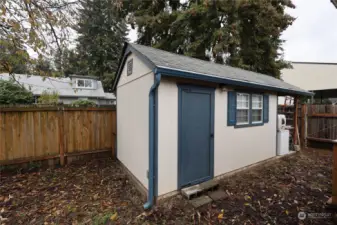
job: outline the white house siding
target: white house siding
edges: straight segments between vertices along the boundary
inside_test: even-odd
[[[148,186],[147,172],[148,168],[149,128],[149,91],[154,81],[154,75],[148,67],[134,55],[130,55],[128,59],[133,58],[133,74],[129,76],[126,75],[126,63],[122,73],[117,88],[117,132],[118,136],[117,145],[117,157],[143,185],[146,189]]]
[[[337,64],[321,63],[303,63],[295,62],[292,63],[293,69],[284,69],[280,72],[282,73],[281,78],[286,82],[301,88],[305,90],[313,90],[336,89],[337,87],[336,82],[337,84]]]
[[[269,122],[261,126],[242,128],[227,127],[227,92],[217,88],[215,92],[214,143],[214,177],[266,159],[276,156],[276,111],[277,99],[276,95],[270,95],[269,100]],[[178,172],[178,90],[177,83],[173,80],[164,77],[159,85],[158,96],[158,191],[158,196],[177,190]]]

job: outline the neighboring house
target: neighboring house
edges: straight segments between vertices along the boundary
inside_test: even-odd
[[[155,197],[173,193],[182,188],[221,176],[223,174],[276,156],[277,112],[277,95],[313,95],[311,93],[272,77],[240,69],[175,54],[145,46],[134,44],[125,44],[123,51],[123,57],[120,63],[114,85],[118,97],[117,118],[117,157],[138,181],[143,191],[147,193],[148,201],[144,208],[150,208]]]
[[[48,77],[43,77],[39,76],[29,75],[16,74],[14,76],[16,81],[23,85],[32,92],[36,99],[45,91],[50,93],[57,92],[59,96],[59,102],[66,104],[70,104],[74,101],[81,99],[84,99],[92,101],[99,105],[112,105],[116,104],[116,97],[111,93],[105,93],[103,89],[102,83],[96,77],[90,76],[86,76],[72,75],[66,78]],[[0,79],[7,80],[12,78],[7,74],[0,74]]]
[[[299,87],[306,90],[312,91],[316,94],[313,97],[316,103],[324,102],[328,99],[333,103],[337,103],[337,63],[329,63],[307,62],[292,62],[293,69],[282,69],[281,79],[288,83]]]

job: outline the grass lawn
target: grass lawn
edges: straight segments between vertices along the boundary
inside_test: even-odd
[[[334,212],[326,209],[325,204],[331,194],[332,168],[332,152],[318,151],[306,151],[288,156],[281,159],[234,175],[221,181],[220,187],[228,194],[224,200],[211,203],[198,209],[191,207],[188,202],[179,195],[158,204],[152,211],[144,213],[142,206],[144,202],[140,195],[117,163],[108,159],[96,160],[83,164],[74,164],[63,168],[43,170],[37,172],[13,175],[2,175],[0,182],[0,224],[333,224],[333,218]],[[311,217],[325,216],[328,218],[307,218],[303,220],[298,220],[298,213],[302,211],[308,213],[326,213],[318,215],[310,214]]]

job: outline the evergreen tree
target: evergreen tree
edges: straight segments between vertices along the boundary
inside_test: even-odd
[[[275,77],[280,78],[280,70],[289,67],[290,65],[282,59],[282,44],[284,41],[280,38],[282,33],[287,27],[291,25],[294,20],[295,19],[284,13],[285,7],[295,7],[290,0],[276,0],[278,1],[262,0],[257,1],[251,0],[247,0],[240,4],[238,12],[238,16],[240,23],[240,38],[241,42],[239,54],[242,61],[240,67],[250,70],[274,76]]]
[[[67,77],[70,75],[75,75],[73,74],[80,75],[89,75],[89,69],[87,63],[87,62],[84,57],[80,56],[76,51],[76,49],[66,49],[66,48],[61,51],[58,51],[54,56],[54,63],[57,71],[62,75]]]
[[[78,35],[79,33],[77,51],[81,60],[87,62],[88,72],[89,74],[98,76],[103,81],[113,76],[117,68],[124,42],[127,41],[127,27],[123,19],[118,14],[118,10],[116,10],[115,6],[111,0],[86,0],[82,2],[82,7],[79,13],[79,20],[77,29]],[[111,91],[111,82],[103,82],[104,89],[107,91]]]
[[[42,76],[47,76],[45,77],[52,76],[54,71],[50,62],[48,59],[41,58],[39,59],[38,59],[35,65],[34,70],[34,74]]]
[[[280,70],[290,65],[282,59],[282,50],[281,46],[283,42],[280,37],[283,31],[292,24],[294,18],[288,15],[284,11],[286,7],[295,7],[290,0],[238,0],[219,1],[201,0],[189,0],[182,3],[180,1],[168,0],[158,0],[156,1],[142,1],[137,4],[133,0],[132,4],[125,4],[125,7],[132,13],[128,14],[130,26],[137,27],[138,35],[137,43],[148,45],[165,50],[206,60],[211,60],[217,63],[224,63],[234,66],[270,75],[279,78],[280,74]]]

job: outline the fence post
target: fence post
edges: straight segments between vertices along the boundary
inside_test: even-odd
[[[337,141],[334,141],[333,144],[333,163],[332,180],[332,197],[328,200],[328,204],[332,205],[333,206],[337,206]]]
[[[60,162],[61,166],[64,166],[65,162],[64,149],[64,112],[63,108],[59,108],[59,116],[58,120],[59,128],[59,146]]]
[[[298,97],[296,97],[298,96],[294,97],[294,106],[293,121],[294,125],[293,138],[293,144],[296,145],[298,144],[297,136],[298,134],[298,120],[297,122],[298,118]]]
[[[112,134],[113,132],[112,139],[112,159],[117,158],[116,155],[116,151],[117,135],[117,115],[116,111],[113,111],[112,114]]]
[[[301,130],[300,134],[301,138],[301,142],[302,148],[306,148],[307,147],[306,145],[307,129],[307,106],[306,104],[302,104],[301,113]]]

